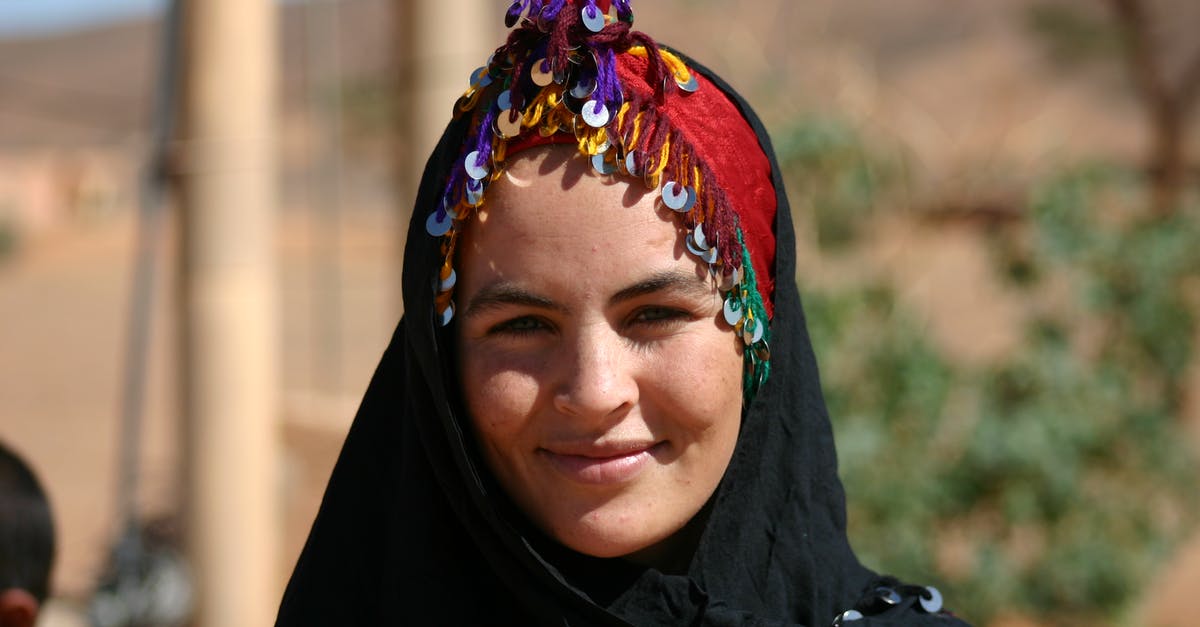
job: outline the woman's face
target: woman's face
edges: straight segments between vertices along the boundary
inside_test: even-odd
[[[722,300],[703,264],[685,250],[678,219],[656,204],[657,193],[615,177],[599,177],[573,147],[532,148],[511,160],[504,175],[489,186],[485,206],[469,224],[456,253],[461,276],[457,287],[460,376],[467,406],[487,464],[511,498],[537,526],[567,547],[597,557],[661,555],[664,544],[707,503],[728,465],[739,433],[742,398],[742,346],[721,315]]]

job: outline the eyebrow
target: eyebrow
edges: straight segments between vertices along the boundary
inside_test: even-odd
[[[488,310],[509,306],[524,306],[550,310],[565,313],[567,309],[555,301],[522,288],[511,282],[503,281],[482,287],[471,299],[463,317],[472,317]]]
[[[712,293],[710,284],[700,279],[696,275],[676,270],[666,270],[652,275],[641,281],[619,291],[609,298],[609,305],[615,305],[645,295],[666,291],[675,291],[690,297],[708,296]]]
[[[507,306],[523,306],[568,313],[567,307],[547,297],[537,294],[508,281],[502,281],[482,287],[469,302],[463,316],[470,317],[490,310]],[[640,281],[618,291],[608,299],[608,305],[614,305],[646,295],[666,291],[676,291],[692,298],[711,295],[711,286],[694,275],[680,271],[666,270],[651,275]]]

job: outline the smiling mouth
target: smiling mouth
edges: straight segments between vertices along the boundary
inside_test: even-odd
[[[655,443],[616,448],[558,452],[543,448],[538,449],[538,454],[549,462],[553,468],[568,479],[578,483],[593,485],[620,484],[632,480],[654,461],[653,453],[667,443]]]

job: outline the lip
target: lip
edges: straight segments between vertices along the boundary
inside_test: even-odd
[[[613,446],[553,449],[539,448],[537,453],[548,461],[554,469],[569,479],[578,483],[596,485],[607,485],[624,483],[630,481],[643,471],[654,459],[652,452],[663,443],[641,443]]]

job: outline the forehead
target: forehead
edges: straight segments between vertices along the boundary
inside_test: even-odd
[[[623,175],[601,175],[592,168],[590,159],[580,153],[573,144],[556,144],[529,148],[510,158],[499,178],[489,186],[483,212],[512,196],[520,198],[522,189],[536,196],[549,196],[562,200],[564,196],[571,196],[576,203],[588,201],[629,207],[644,200],[650,209],[654,208],[655,191]]]
[[[681,226],[670,211],[658,205],[656,190],[646,190],[641,181],[630,181],[621,176],[598,175],[572,145],[531,148],[509,162],[504,173],[490,185],[482,207],[465,228],[459,250],[465,287],[477,282],[482,274],[535,274],[540,276],[577,274],[590,276],[601,270],[609,273],[616,265],[642,271],[657,270],[680,263],[696,264],[684,254]]]
[[[555,145],[529,149],[507,164],[504,172],[489,187],[483,204],[466,229],[468,239],[487,241],[497,231],[504,230],[507,237],[523,237],[539,241],[558,237],[582,241],[597,233],[608,234],[614,244],[636,245],[648,236],[657,239],[675,235],[680,227],[669,213],[658,206],[656,190],[647,190],[639,181],[631,181],[622,176],[603,176],[593,170],[588,159],[580,155],[573,146]]]

